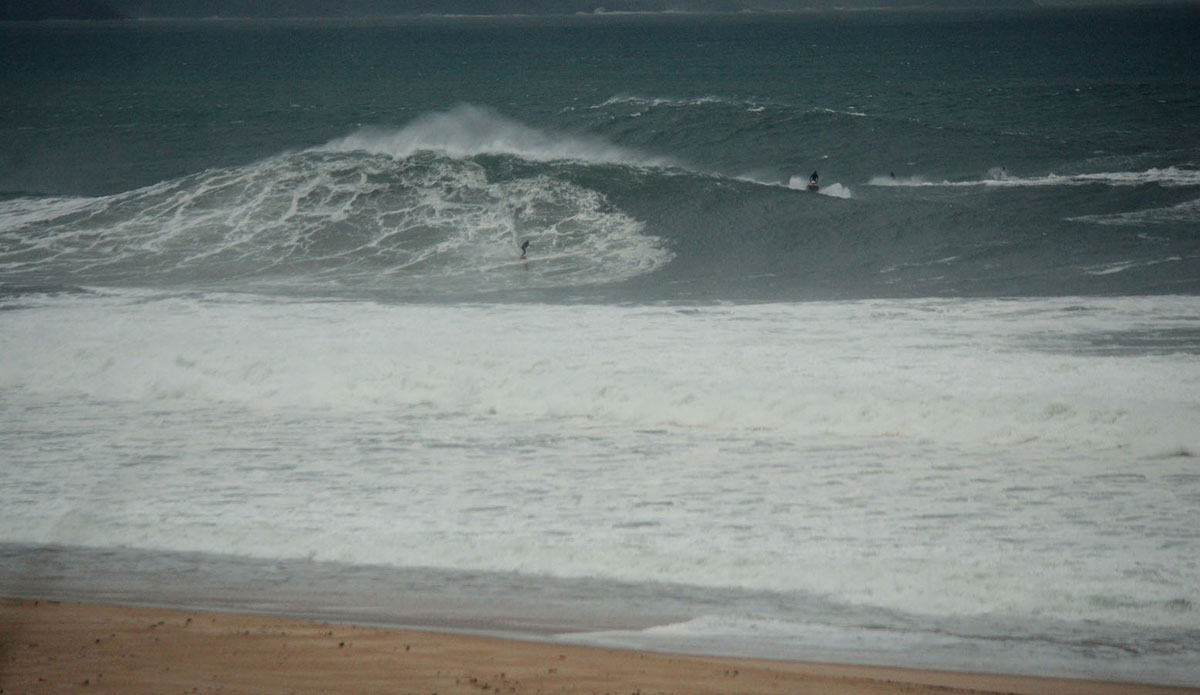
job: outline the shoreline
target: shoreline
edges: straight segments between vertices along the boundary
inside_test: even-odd
[[[1134,652],[1150,638],[1152,645],[1195,644],[1199,635],[1183,630],[1162,630],[1146,635],[1123,632],[1120,625],[1071,636],[1069,626],[1013,620],[983,624],[926,623],[888,628],[887,616],[874,616],[848,605],[816,601],[781,603],[776,595],[667,584],[633,584],[601,579],[569,579],[425,568],[355,565],[313,560],[270,560],[190,552],[0,543],[0,597],[185,611],[278,617],[389,629],[444,632],[589,647],[737,659],[757,659],[882,666],[946,672],[970,672],[1200,688],[1191,660],[1164,652]]]
[[[1143,684],[762,659],[732,658],[599,648],[445,631],[385,628],[263,615],[0,597],[0,692],[44,693],[87,687],[89,691],[158,693],[201,692],[250,693],[296,692],[469,694],[606,693],[812,693],[854,695],[924,692],[957,693],[1183,695],[1200,689]]]

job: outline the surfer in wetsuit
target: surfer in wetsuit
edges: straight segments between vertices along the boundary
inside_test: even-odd
[[[527,250],[530,245],[530,240],[524,240],[520,247],[521,254],[519,259],[526,260],[526,254]]]
[[[809,181],[809,185],[814,187],[818,185],[818,172],[814,171],[810,177]]]

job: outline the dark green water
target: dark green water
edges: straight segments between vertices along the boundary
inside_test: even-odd
[[[325,292],[331,280],[342,292],[427,298],[489,295],[515,287],[476,257],[505,257],[522,237],[556,260],[553,275],[532,284],[539,297],[586,294],[597,299],[796,299],[837,297],[1196,293],[1200,287],[1200,50],[1200,11],[1186,8],[1075,12],[861,13],[794,16],[671,16],[313,21],[198,21],[0,26],[0,196],[0,274],[9,285],[208,283],[233,287],[265,275],[286,291]],[[816,170],[825,196],[792,190]],[[413,203],[430,196],[458,207],[450,214]],[[616,262],[587,244],[643,255]],[[209,264],[195,262],[197,238],[212,244]],[[383,186],[368,195],[349,183],[372,177]],[[236,241],[237,263],[215,251]],[[441,252],[471,244],[469,258]],[[172,240],[188,237],[187,259]],[[312,151],[338,141],[335,154]],[[422,272],[402,271],[419,258]]]

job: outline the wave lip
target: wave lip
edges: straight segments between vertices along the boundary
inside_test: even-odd
[[[510,155],[534,162],[575,161],[591,164],[621,164],[639,166],[672,166],[674,162],[664,157],[649,156],[613,144],[599,138],[581,134],[556,134],[531,127],[510,119],[489,108],[463,103],[447,111],[427,113],[398,129],[370,127],[318,147],[317,151],[338,152],[360,151],[404,159],[421,152],[435,152],[454,158],[465,158],[482,155]]]

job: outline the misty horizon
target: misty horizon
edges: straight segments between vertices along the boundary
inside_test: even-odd
[[[263,0],[251,4],[234,0],[13,0],[0,7],[0,20],[43,20],[48,19],[93,20],[173,18],[335,18],[435,15],[489,16],[516,15],[582,15],[586,14],[792,12],[816,11],[1025,9],[1063,7],[1143,6],[1197,4],[1197,0],[339,0]]]

